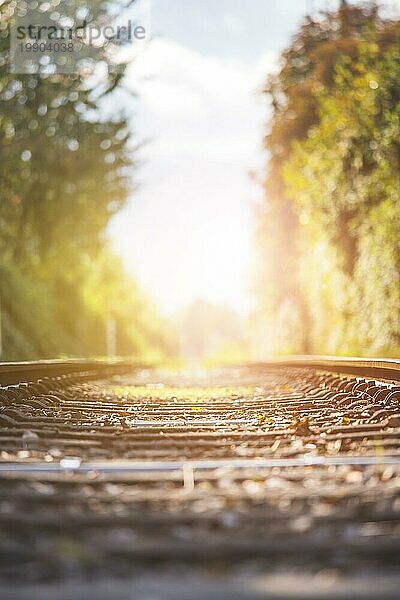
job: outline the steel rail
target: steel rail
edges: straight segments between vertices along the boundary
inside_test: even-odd
[[[75,375],[89,378],[121,372],[125,372],[134,368],[143,368],[151,366],[143,363],[136,363],[126,360],[117,360],[85,359],[78,358],[66,360],[60,359],[14,362],[0,362],[0,386],[15,385],[19,383],[29,383],[45,377],[61,377],[67,375]],[[382,358],[367,358],[303,355],[299,357],[295,355],[281,358],[272,358],[265,361],[257,361],[248,363],[244,366],[259,368],[277,367],[308,368],[322,370],[334,373],[341,373],[370,378],[400,381],[400,359]]]
[[[53,378],[67,376],[75,376],[81,378],[90,379],[96,377],[106,376],[124,372],[144,366],[143,364],[134,363],[126,360],[76,359],[69,359],[67,360],[57,359],[51,360],[28,361],[16,362],[0,362],[0,386],[16,385],[20,383],[32,383],[44,378]]]
[[[369,378],[400,381],[400,359],[392,358],[372,358],[344,357],[309,355],[295,355],[287,357],[273,358],[266,361],[248,363],[248,366],[257,367],[266,367],[277,366],[297,368],[309,368],[327,371],[335,373],[340,373]]]
[[[169,472],[191,470],[206,471],[226,468],[243,469],[260,469],[296,467],[330,466],[339,466],[343,465],[362,466],[400,465],[400,455],[383,456],[338,456],[334,457],[314,456],[302,456],[297,458],[245,459],[228,459],[165,461],[110,461],[81,463],[79,459],[72,458],[66,458],[57,463],[36,462],[32,463],[0,463],[0,473],[55,473],[62,472],[87,473],[91,472],[106,473]]]

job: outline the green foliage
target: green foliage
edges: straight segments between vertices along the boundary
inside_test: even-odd
[[[168,345],[165,327],[153,312],[104,242],[106,227],[113,214],[125,205],[134,159],[127,116],[115,108],[114,94],[120,89],[123,73],[114,73],[112,64],[103,56],[104,75],[100,76],[49,74],[44,71],[29,75],[10,73],[9,29],[15,15],[16,2],[6,1],[1,5],[0,38],[0,273],[3,338],[3,359],[19,359],[61,355],[102,355],[106,353],[106,323],[113,318],[117,329],[117,354],[140,356],[160,354]],[[91,11],[87,19],[100,18],[111,8],[117,9],[127,3],[122,0],[103,2],[96,0],[84,6]],[[114,105],[112,117],[107,116],[106,103]],[[50,10],[52,2],[43,4]]]
[[[11,8],[2,26],[0,81],[0,180],[2,184],[2,201],[0,207],[0,230],[2,250],[19,258],[34,253],[39,259],[70,240],[70,230],[74,228],[74,246],[75,250],[91,248],[98,240],[99,233],[106,225],[110,216],[124,204],[126,199],[126,177],[124,168],[132,162],[127,146],[128,126],[123,114],[116,114],[112,120],[102,118],[98,87],[78,75],[50,75],[43,73],[32,75],[15,75],[9,71],[9,26],[14,18]],[[115,76],[108,74],[102,82],[103,96],[112,87]]]
[[[400,87],[400,46],[398,39],[399,23],[379,19],[376,9],[359,9],[344,7],[337,13],[328,15],[316,27],[327,34],[312,50],[313,74],[307,74],[309,108],[307,118],[303,112],[293,115],[297,124],[295,136],[289,128],[287,145],[269,176],[267,191],[271,189],[271,181],[278,180],[281,197],[268,196],[272,206],[268,227],[278,221],[283,231],[280,239],[274,238],[277,270],[282,264],[280,247],[288,236],[294,241],[283,277],[288,276],[295,284],[297,295],[291,298],[290,315],[296,319],[288,328],[297,351],[351,354],[396,354],[400,347],[400,231],[399,227],[400,157]],[[275,108],[272,133],[284,136],[285,122]],[[289,294],[286,288],[268,309],[278,315]],[[302,29],[289,54],[294,51],[301,38],[303,51],[310,43],[310,30]],[[299,90],[291,89],[285,106],[295,106]],[[288,221],[281,218],[283,205],[290,213],[293,232],[288,227]],[[356,28],[350,16],[355,11],[361,17]],[[330,75],[317,80],[314,74],[318,72]],[[282,87],[283,69],[277,78]],[[330,29],[334,21],[340,25]]]

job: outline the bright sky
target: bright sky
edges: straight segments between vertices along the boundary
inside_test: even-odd
[[[286,46],[305,14],[311,10],[336,5],[336,0],[186,0],[152,0],[152,40],[128,69],[127,86],[138,93],[138,101],[133,100],[133,128],[139,140],[149,140],[139,155],[143,163],[135,173],[135,180],[140,186],[125,209],[113,219],[110,235],[127,268],[164,314],[174,314],[197,298],[226,304],[244,314],[251,305],[252,269],[253,206],[261,197],[261,191],[249,176],[249,171],[261,171],[265,160],[262,151],[262,139],[267,121],[266,102],[259,92],[268,72],[275,67],[278,54]]]

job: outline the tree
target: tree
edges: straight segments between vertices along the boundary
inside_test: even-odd
[[[295,146],[298,154],[308,155],[309,147],[299,147],[320,123],[324,109],[321,105],[321,96],[325,97],[326,109],[331,95],[331,109],[334,110],[343,83],[338,72],[339,64],[343,66],[343,56],[346,67],[350,88],[355,74],[353,67],[366,40],[373,39],[376,48],[383,52],[392,47],[398,37],[400,23],[380,18],[376,4],[362,7],[343,3],[338,11],[323,14],[317,19],[307,18],[287,50],[282,54],[280,71],[268,79],[266,91],[271,103],[272,113],[271,123],[265,142],[268,153],[268,166],[265,181],[266,199],[259,223],[257,238],[261,260],[259,283],[262,308],[270,316],[270,327],[275,333],[277,349],[295,352],[307,352],[324,349],[317,345],[312,332],[317,301],[310,302],[311,288],[318,295],[324,288],[314,290],[319,284],[307,276],[306,250],[304,245],[303,226],[310,218],[306,210],[299,210],[299,199],[294,199],[293,185],[298,165],[285,166],[291,159]],[[341,252],[340,262],[341,274],[351,276],[355,267],[354,204],[341,205],[335,223],[330,222],[330,243],[335,252]],[[311,176],[309,170],[303,178],[307,188],[302,197],[309,196],[316,205],[322,201],[319,192],[329,199],[329,210],[339,210],[334,191],[326,177],[325,165],[321,161],[318,173]],[[343,164],[336,164],[343,181],[350,185],[353,180],[351,171]],[[336,131],[339,141],[346,135],[351,136],[352,123],[347,123],[348,128]],[[327,225],[325,212],[321,209],[317,226],[323,229]],[[291,190],[287,189],[288,179],[292,179]],[[324,247],[320,246],[320,255],[325,253]],[[319,185],[315,181],[315,176],[319,177]],[[335,262],[336,258],[330,256],[329,260]]]
[[[398,350],[400,327],[400,236],[399,232],[400,156],[400,99],[398,85],[400,70],[398,41],[382,53],[377,43],[371,38],[360,44],[356,60],[344,57],[337,63],[334,88],[322,91],[318,97],[320,122],[311,129],[306,140],[294,144],[292,155],[284,169],[289,194],[303,223],[302,250],[303,268],[301,274],[304,293],[317,310],[312,332],[313,345],[318,347],[324,339],[332,351],[345,351],[347,344],[359,353],[377,352],[383,355]],[[309,293],[309,280],[324,281],[324,268],[326,289],[334,301]],[[332,340],[329,331],[337,328],[342,331],[342,339]],[[324,247],[325,255],[311,258],[314,247]],[[342,291],[336,292],[339,281]]]
[[[105,324],[110,314],[126,317],[125,333],[120,322],[119,349],[125,354],[140,354],[148,341],[152,348],[165,346],[166,332],[157,337],[154,330],[163,327],[160,320],[154,319],[154,328],[148,326],[144,300],[138,301],[139,294],[134,284],[124,283],[128,277],[119,262],[105,246],[105,231],[110,218],[125,205],[132,182],[135,154],[129,123],[117,97],[123,84],[124,65],[117,70],[108,54],[101,55],[92,75],[76,72],[72,74],[52,73],[42,65],[33,74],[15,74],[10,71],[10,29],[15,19],[19,4],[10,0],[1,3],[0,40],[0,275],[2,299],[5,358],[31,358],[61,354],[105,354]],[[104,19],[112,10],[115,14],[129,4],[129,0],[66,3],[40,2],[42,11],[54,11],[57,3],[60,19],[66,9],[77,20],[83,7],[88,22]],[[102,312],[87,300],[89,281],[93,281],[93,270],[98,270],[99,288],[97,292],[102,303]],[[104,107],[113,104],[112,116]],[[113,292],[117,287],[121,293],[118,300]],[[110,263],[115,271],[111,278]]]

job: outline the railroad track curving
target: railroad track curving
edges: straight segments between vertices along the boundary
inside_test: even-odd
[[[215,370],[168,371],[115,361],[53,361],[0,364],[0,598],[38,597],[155,598],[399,598],[400,502],[400,362],[388,360],[341,359],[325,357],[298,357]]]

